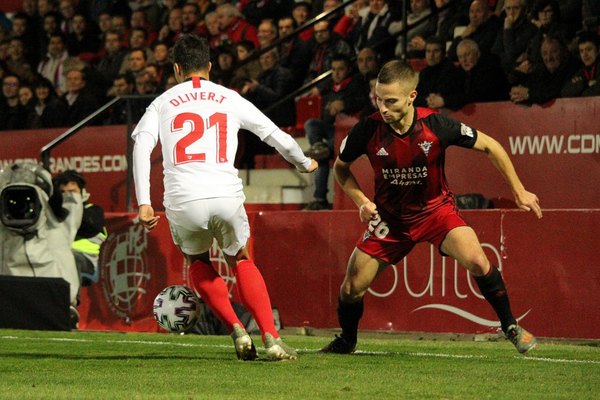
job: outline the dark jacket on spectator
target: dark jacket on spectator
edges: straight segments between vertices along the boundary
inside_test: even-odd
[[[492,52],[500,57],[504,71],[509,72],[513,70],[516,66],[516,60],[521,54],[526,53],[530,41],[537,31],[537,27],[530,22],[524,14],[515,24],[514,26],[508,29],[500,28],[495,42],[492,48]]]
[[[499,59],[494,55],[487,53],[482,53],[480,59],[476,65],[468,72],[461,69],[464,84],[463,89],[444,97],[445,106],[449,108],[459,108],[469,103],[509,100],[509,87],[506,76],[500,65]]]
[[[65,126],[69,127],[73,126],[97,110],[99,105],[94,95],[90,93],[89,87],[86,86],[79,94],[75,101],[68,107],[64,122]]]
[[[45,106],[41,111],[41,115],[37,113],[40,112],[36,110],[37,104],[30,110],[28,118],[28,128],[33,129],[53,128],[58,127],[64,127],[65,125],[63,121],[67,113],[67,104],[61,99],[55,96],[50,96],[47,100]]]
[[[253,92],[249,93],[248,98],[256,107],[263,111],[292,91],[292,75],[289,70],[278,65],[269,70],[263,71],[258,80],[259,84]],[[290,126],[296,123],[295,103],[293,98],[283,103],[266,114],[270,118],[279,126]]]
[[[461,91],[464,86],[464,82],[465,76],[461,69],[457,67],[449,60],[445,57],[439,64],[432,66],[428,66],[419,72],[419,83],[417,87],[417,97],[414,104],[419,107],[427,107],[426,97],[434,93],[440,94],[445,99],[449,94]]]
[[[478,45],[481,52],[490,52],[502,27],[501,23],[498,17],[492,15],[487,21],[478,27],[476,31],[471,34],[468,38],[474,40]],[[456,50],[458,45],[464,38],[459,36],[454,39],[452,44],[447,53],[449,59],[453,61],[457,61],[457,57]]]
[[[368,93],[365,93],[363,84],[357,76],[350,76],[339,85],[333,84],[333,80],[329,79],[321,91],[322,101],[321,119],[325,122],[334,124],[336,118],[330,115],[327,109],[327,104],[335,100],[342,100],[344,103],[344,108],[341,113],[352,115],[359,113],[366,103],[370,101],[368,98]]]
[[[26,128],[26,121],[27,113],[25,108],[19,103],[14,107],[10,107],[6,102],[3,97],[0,101],[0,130],[17,130]]]
[[[600,96],[600,56],[597,56],[596,61],[592,68],[583,67],[568,79],[562,89],[561,94],[562,97],[573,97]]]
[[[529,89],[529,98],[527,103],[534,104],[543,104],[553,99],[561,97],[561,90],[568,79],[576,72],[580,65],[577,59],[572,56],[568,56],[554,73],[550,73],[543,62],[536,64],[532,73],[525,75],[516,72],[510,73],[509,78],[512,85],[521,85]]]
[[[306,76],[311,57],[310,49],[307,44],[295,36],[293,39],[286,41],[281,44],[279,49],[280,59],[279,63],[283,67],[288,69],[292,73],[293,83],[293,88],[295,89],[301,86]]]

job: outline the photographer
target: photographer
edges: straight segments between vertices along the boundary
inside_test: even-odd
[[[76,234],[75,240],[72,245],[72,250],[75,258],[77,269],[79,272],[81,286],[88,286],[98,281],[99,276],[98,261],[101,246],[107,237],[107,231],[105,227],[105,223],[104,210],[100,206],[88,202],[90,195],[86,190],[86,180],[81,174],[74,170],[67,170],[55,178],[55,187],[63,193],[77,193],[82,197],[83,205],[83,214],[80,226]]]
[[[75,264],[75,259],[70,249],[81,221],[83,210],[81,195],[76,193],[63,193],[54,189],[50,173],[39,165],[29,162],[15,164],[0,170],[0,242],[1,246],[0,257],[0,275],[39,277],[61,277],[70,284],[70,295],[72,322],[76,323],[78,316],[76,309],[79,286],[79,278]]]

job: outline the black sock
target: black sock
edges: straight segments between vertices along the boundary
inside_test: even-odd
[[[359,302],[351,303],[344,303],[338,298],[338,307],[337,311],[338,319],[342,332],[341,336],[349,342],[357,343],[357,338],[358,325],[363,313],[364,307],[362,298]]]
[[[481,293],[491,305],[496,313],[501,323],[501,327],[504,333],[511,324],[516,324],[515,318],[513,317],[507,292],[502,276],[497,268],[492,265],[490,270],[486,275],[474,278],[477,283]]]

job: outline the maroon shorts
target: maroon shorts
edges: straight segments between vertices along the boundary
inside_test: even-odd
[[[458,210],[452,202],[442,205],[434,210],[426,212],[409,222],[397,220],[384,221],[378,213],[376,218],[370,221],[369,225],[356,245],[363,252],[384,261],[395,264],[402,260],[412,249],[417,243],[426,241],[432,243],[441,253],[440,245],[450,230],[467,224],[459,214]]]

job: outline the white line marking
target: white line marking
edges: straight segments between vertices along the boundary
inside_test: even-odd
[[[140,344],[161,346],[190,347],[223,348],[230,349],[232,345],[212,344],[182,343],[162,341],[123,340],[96,340],[68,338],[48,338],[28,337],[6,336],[0,336],[0,339],[49,341],[64,342],[80,342],[84,343],[93,342],[100,342],[122,344]],[[441,353],[413,352],[406,353],[400,352],[376,351],[368,351],[358,350],[354,354],[373,355],[405,355],[417,357],[433,357],[444,358],[467,359],[486,359],[490,357],[483,355],[466,355]],[[515,359],[545,362],[558,363],[600,364],[600,360],[566,359],[559,359],[543,357],[521,356],[514,356]],[[319,349],[297,349],[301,353],[318,353]]]

